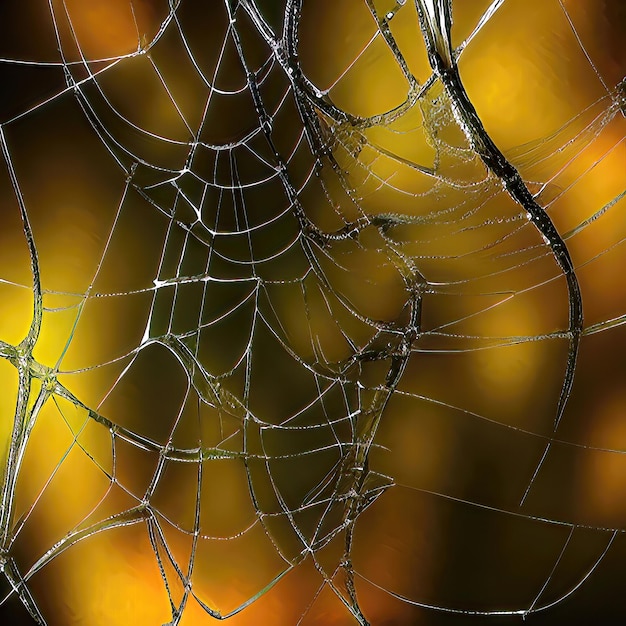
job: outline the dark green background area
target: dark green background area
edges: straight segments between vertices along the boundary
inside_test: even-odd
[[[626,598],[623,573],[626,569],[626,538],[620,533],[605,559],[573,595],[562,603],[544,612],[528,616],[525,620],[520,616],[495,617],[463,615],[423,610],[427,623],[437,626],[506,626],[525,623],[534,626],[550,626],[586,624],[608,625],[626,623]],[[23,59],[55,59],[55,45],[48,28],[44,27],[40,0],[13,1],[0,4],[0,57]],[[9,89],[0,90],[0,123],[61,91],[65,86],[62,69],[57,67],[35,67],[1,63],[0,68],[0,85],[10,85]],[[464,568],[448,574],[448,579],[456,582],[450,586],[446,606],[460,604],[472,594],[471,587],[462,587],[464,579],[471,579],[473,570],[482,576],[490,564],[481,558],[480,549],[473,542],[476,530],[460,511],[459,516],[439,529],[440,535],[445,538],[450,552],[466,556]],[[35,624],[14,594],[0,609],[0,626]],[[283,2],[263,0],[258,3],[270,22],[278,30],[282,21]],[[615,20],[616,32],[625,33],[626,2],[601,3]],[[474,467],[475,475],[472,479],[483,483],[488,480],[505,481],[507,477],[495,475],[490,467]],[[373,624],[373,626],[412,626],[390,621]],[[494,514],[493,521],[495,535],[501,518]],[[27,146],[14,146],[16,152],[27,152]],[[574,583],[579,581],[584,572],[576,570]],[[533,564],[520,562],[520,569],[531,568]],[[38,33],[38,20],[41,20],[40,36],[35,37],[29,33]],[[616,37],[609,38],[611,47],[615,45]],[[267,626],[292,626],[285,624],[271,624]],[[212,624],[211,618],[207,617],[204,623]],[[414,596],[420,597],[418,589]],[[137,626],[157,626],[151,624]]]

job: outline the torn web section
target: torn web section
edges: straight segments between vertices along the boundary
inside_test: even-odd
[[[530,537],[532,531],[522,530],[514,531],[510,521],[516,514],[520,496],[534,483],[531,479],[536,465],[552,436],[555,408],[560,402],[564,365],[568,360],[568,297],[562,273],[552,257],[549,241],[544,241],[519,206],[499,190],[500,182],[496,179],[482,187],[479,211],[474,210],[469,202],[468,212],[463,218],[467,226],[454,230],[454,251],[446,254],[444,241],[451,239],[447,235],[433,240],[423,223],[409,224],[405,217],[388,219],[385,230],[401,233],[404,228],[407,242],[414,245],[413,257],[418,259],[427,283],[440,298],[439,312],[435,307],[438,298],[428,293],[424,297],[422,317],[433,329],[425,333],[414,343],[416,354],[441,354],[441,361],[447,360],[445,354],[466,353],[478,361],[460,376],[455,387],[467,387],[464,391],[450,388],[444,369],[430,378],[427,368],[416,368],[412,376],[410,361],[399,388],[424,385],[421,393],[407,392],[415,400],[420,399],[442,412],[458,412],[484,422],[487,430],[504,428],[502,436],[510,441],[507,445],[495,432],[470,438],[480,461],[473,459],[471,471],[460,471],[467,479],[451,485],[449,480],[437,475],[436,462],[427,458],[418,469],[431,484],[441,481],[437,488],[449,496],[466,498],[469,505],[493,507],[480,524],[471,521],[472,515],[459,514],[458,522],[481,526],[480,557],[472,556],[464,546],[467,569],[450,565],[450,569],[458,571],[458,582],[472,578],[472,584],[467,585],[466,604],[477,610],[491,611],[498,602],[494,569],[511,577],[506,590],[499,589],[502,611],[515,613],[517,606],[520,613],[560,601],[579,585],[603,558],[614,539],[614,533],[592,532],[590,538],[581,538],[572,531],[573,521],[566,522],[563,529],[554,531],[548,526],[542,529],[524,514],[520,515],[534,530],[530,542],[542,565],[529,572],[507,570],[507,562],[500,562],[496,551],[483,569],[471,566],[478,558],[484,561],[489,549],[491,534],[488,529],[492,523]],[[379,132],[376,145],[362,135],[349,126],[342,127],[343,118],[327,106],[319,105],[330,118],[330,135],[338,138],[333,151],[346,187],[351,190],[367,190],[358,201],[361,207],[394,180],[395,167],[385,169],[384,158],[390,156],[389,145],[382,145]],[[440,146],[434,168],[424,171],[433,162],[423,158],[414,169],[426,174],[436,174],[458,183],[460,171],[467,176],[467,166],[459,167],[466,159],[444,125],[431,135],[429,143]],[[504,467],[516,487],[506,482],[468,478],[479,474],[489,475],[488,467]],[[463,237],[473,230],[487,235],[477,250],[466,247]],[[434,418],[430,427],[439,440],[449,440],[453,427],[440,425]],[[564,497],[556,503],[553,497],[549,517],[557,519],[569,509]],[[468,263],[473,256],[486,259],[490,269],[482,269],[480,274]],[[443,274],[444,267],[450,272],[449,260],[457,256],[465,262],[452,276]],[[444,612],[455,609],[444,596],[430,601]],[[453,306],[443,307],[446,298],[453,302],[461,294],[457,302],[462,312],[456,314]],[[387,407],[380,435],[392,414],[393,399]],[[564,563],[580,572],[575,583],[570,584],[571,572]],[[343,155],[351,155],[358,164],[350,170]],[[368,571],[381,575],[372,555]],[[394,486],[370,510],[375,511],[385,498],[391,498]],[[401,469],[387,465],[386,471],[391,476],[397,475]],[[553,493],[557,486],[553,482],[541,498],[546,502],[548,493]],[[443,572],[440,579],[452,581],[456,576]],[[432,396],[436,388],[441,387],[442,400]],[[440,227],[445,224],[439,215],[433,222]],[[365,524],[357,529],[354,544],[358,546],[359,528],[367,529]],[[522,436],[514,418],[517,412],[518,424],[524,424]],[[528,181],[529,188],[536,192],[540,186]],[[388,589],[394,585],[388,581],[377,586]],[[498,11],[503,3],[492,3],[491,7]],[[463,446],[465,457],[471,456],[471,450]],[[376,150],[379,155],[369,156],[369,148]],[[565,442],[565,447],[573,451],[572,442]],[[410,601],[410,594],[405,590],[403,599]],[[513,515],[505,522],[507,508]],[[367,587],[371,597],[376,585]],[[415,474],[407,470],[406,477],[415,478]],[[458,220],[453,208],[447,212]],[[491,437],[498,438],[499,444],[494,446]],[[396,158],[402,153],[395,145],[395,153]],[[512,402],[515,393],[522,402]],[[538,366],[543,369],[543,376],[538,376]],[[436,204],[444,204],[438,194]],[[563,476],[555,471],[553,466],[552,476]],[[610,114],[619,108],[612,104]],[[552,594],[556,601],[545,600]],[[472,212],[478,224],[472,224]],[[490,587],[495,596],[485,592]],[[550,550],[543,549],[546,543],[550,544]],[[450,129],[461,130],[452,123]],[[563,139],[563,145],[568,146],[568,139]],[[414,356],[414,362],[419,365],[418,357]],[[450,165],[456,165],[456,171],[450,169]],[[368,597],[364,590],[360,597]],[[456,405],[457,396],[463,396]],[[395,595],[402,595],[396,588]]]
[[[521,144],[507,152],[539,202],[554,222],[572,256],[584,303],[585,321],[576,378],[566,420],[558,432],[558,439],[582,443],[580,450],[557,446],[553,457],[546,455],[547,471],[537,477],[545,480],[536,499],[537,513],[554,515],[557,506],[571,519],[604,526],[621,526],[619,506],[608,506],[609,497],[591,496],[593,491],[609,491],[608,466],[620,466],[618,451],[623,447],[612,416],[621,402],[613,389],[615,379],[599,379],[591,374],[599,346],[610,340],[595,335],[600,332],[612,333],[619,346],[624,303],[623,292],[616,281],[623,258],[623,220],[620,214],[624,192],[624,118],[622,113],[624,66],[623,54],[616,46],[617,31],[608,26],[611,21],[618,23],[622,8],[607,2],[598,14],[583,6],[565,2],[548,3],[541,9],[559,37],[546,37],[547,47],[528,52],[534,63],[522,66],[524,89],[518,94],[510,91],[490,62],[487,54],[480,61],[469,46],[459,64],[478,109],[488,119],[489,104],[484,97],[490,86],[500,85],[513,98],[521,95],[523,108],[509,110],[514,123],[517,115],[533,120],[527,125],[515,124],[499,127],[495,121],[492,131],[504,147],[516,141]],[[577,494],[557,503],[550,494],[563,474],[574,475],[572,490]],[[568,71],[547,82],[543,77],[563,54],[566,49],[571,60]],[[492,22],[493,31],[520,18],[515,8],[504,6]],[[517,41],[526,39],[530,32],[521,21],[518,34],[499,50],[506,59],[512,53]],[[538,119],[527,113],[538,98],[545,103],[545,115]],[[600,437],[614,454],[601,455],[592,450]],[[488,25],[483,32],[486,45],[495,45]],[[603,489],[599,488],[601,475],[607,480]]]
[[[489,554],[492,524],[505,526],[505,522],[487,514],[480,520],[464,513],[445,513],[446,506],[436,501],[425,507],[414,488],[442,492],[451,496],[515,509],[542,441],[521,439],[511,426],[550,433],[566,343],[557,337],[544,348],[534,339],[557,331],[567,320],[542,302],[546,294],[536,295],[537,283],[523,271],[518,260],[510,256],[525,245],[541,245],[541,237],[524,225],[515,206],[497,184],[491,181],[455,129],[451,113],[446,127],[441,95],[433,86],[435,104],[424,99],[423,108],[438,106],[434,146],[439,168],[432,173],[435,156],[418,164],[427,172],[411,167],[394,154],[380,131],[375,145],[361,140],[357,158],[349,151],[350,139],[336,133],[341,142],[334,153],[343,170],[349,172],[345,186],[359,189],[358,205],[382,223],[383,238],[408,267],[416,268],[424,280],[420,334],[394,396],[385,410],[369,460],[370,470],[397,483],[362,515],[362,525],[357,524],[352,557],[364,610],[381,610],[368,603],[377,585],[406,598],[448,607],[447,590],[475,581],[466,599],[470,606],[488,608],[503,597],[503,587],[493,584],[488,597],[481,590],[508,575],[509,606],[523,605],[536,585],[541,585],[545,571],[539,568],[526,579],[506,564],[517,562],[523,553],[503,555],[502,545]],[[449,569],[442,573],[441,587],[428,589],[429,575],[444,555],[431,553],[415,529],[429,527],[433,538],[447,517],[460,527],[469,523],[478,526],[483,558],[492,557],[484,570],[464,569],[458,563],[476,563],[467,552],[462,558],[447,556]],[[381,562],[388,558],[384,541],[378,550],[367,549],[377,532],[398,523],[398,519],[406,519],[406,532],[394,533],[400,554],[419,554],[418,562],[427,563],[423,572],[415,571],[413,559],[395,559],[395,573],[383,578]],[[506,468],[507,482],[483,481],[478,466]],[[541,264],[545,280],[558,279],[558,271],[549,257]],[[467,477],[453,482],[443,468],[450,464],[458,468],[452,475]],[[543,556],[541,533],[528,541]],[[561,534],[544,535],[560,550]],[[394,214],[376,214],[377,206],[394,207]],[[401,614],[411,610],[387,598]],[[403,508],[413,511],[416,518],[398,516]],[[537,406],[531,399],[541,398],[544,410],[533,413]],[[547,369],[539,377],[537,365],[548,360]],[[513,300],[510,293],[517,290],[525,295]],[[512,524],[508,532],[526,532]],[[539,307],[545,315],[530,316]],[[456,414],[461,422],[448,422]],[[502,367],[507,356],[511,365]],[[514,385],[524,379],[526,386]]]
[[[76,455],[111,486],[100,506],[76,520],[57,519],[52,534],[74,524],[70,537],[83,541],[58,554],[33,576],[80,574],[80,554],[100,555],[101,571],[124,571],[120,587],[104,585],[108,622],[126,623],[140,596],[147,623],[194,623],[243,609],[232,620],[277,617],[285,622],[316,621],[327,609],[349,622],[416,617],[416,602],[430,601],[437,617],[468,608],[522,613],[545,606],[591,574],[615,535],[592,527],[580,533],[557,500],[549,520],[539,521],[514,505],[550,432],[562,374],[564,336],[563,281],[541,236],[480,162],[457,123],[449,100],[437,80],[421,92],[406,44],[418,38],[414,3],[354,3],[349,9],[361,12],[366,36],[328,84],[312,89],[297,77],[288,79],[273,37],[258,24],[251,3],[225,3],[204,15],[213,30],[209,45],[202,45],[205,21],[185,3],[164,7],[157,36],[142,37],[136,24],[138,49],[98,75],[86,63],[74,74],[79,100],[120,170],[105,177],[117,196],[106,199],[105,245],[98,276],[68,273],[60,298],[45,305],[79,321],[63,359],[64,379],[78,397],[38,409],[40,433],[48,421],[64,433],[43,478],[52,477],[48,487],[20,488],[25,500],[50,498]],[[368,78],[373,66],[379,79],[389,74],[395,87],[359,110],[340,100]],[[84,320],[93,320],[92,336],[115,324],[119,347],[105,340],[87,355],[70,352],[88,339]],[[89,55],[75,14],[66,49]],[[75,605],[94,612],[82,576]],[[279,34],[281,21],[261,2],[258,7]],[[68,415],[79,399],[98,413]],[[130,550],[142,573],[135,577],[123,555]],[[529,572],[515,566],[533,554]],[[443,532],[448,550],[433,549]],[[37,503],[29,517],[32,524],[43,507]],[[609,427],[620,401],[607,410]],[[142,251],[128,264],[125,250]],[[58,249],[45,263],[51,272]]]

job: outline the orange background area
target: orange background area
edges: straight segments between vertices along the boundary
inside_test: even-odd
[[[424,332],[383,418],[370,459],[371,467],[397,481],[358,520],[353,551],[356,590],[371,624],[453,624],[453,618],[416,605],[421,603],[476,610],[529,605],[560,554],[569,527],[534,528],[527,517],[543,516],[595,528],[626,528],[626,395],[623,391],[626,334],[622,325],[583,336],[572,397],[556,435],[553,422],[567,354],[566,339],[514,340],[564,331],[567,325],[567,295],[564,281],[540,235],[519,216],[524,212],[494,183],[488,197],[470,191],[487,176],[480,161],[472,157],[437,84],[423,100],[390,124],[361,129],[319,118],[334,129],[334,155],[343,180],[370,214],[426,217],[421,227],[405,231],[425,273],[438,286],[424,296]],[[40,102],[66,88],[60,72],[49,85],[44,81],[20,120],[9,104],[4,133],[38,249],[45,313],[34,356],[40,364],[60,370],[59,379],[84,405],[149,436],[166,438],[176,419],[198,419],[195,397],[177,362],[154,351],[137,366],[133,351],[145,336],[161,254],[169,235],[168,219],[132,188],[69,91],[41,107]],[[579,232],[571,232],[623,190],[626,173],[626,117],[606,113],[614,104],[584,53],[558,1],[508,0],[465,50],[458,64],[466,89],[489,134],[536,191],[548,180],[539,198],[566,241],[578,270],[587,329],[625,314],[625,200],[621,200]],[[160,455],[134,448],[71,402],[53,396],[43,406],[29,441],[17,487],[13,530],[19,529],[11,552],[23,573],[71,530],[134,507],[153,479]],[[155,0],[54,0],[54,13],[67,61],[86,59],[117,107],[158,139],[117,131],[166,167],[179,167],[191,126],[200,123],[207,87],[186,65],[171,62],[182,51],[175,37],[151,48],[169,7]],[[67,549],[31,578],[32,592],[50,626],[112,626],[166,624],[171,618],[170,602],[144,520],[92,536]],[[304,73],[338,108],[356,116],[383,115],[406,100],[408,84],[363,0],[304,1],[299,52]],[[194,588],[206,604],[228,614],[289,566],[256,520],[242,460],[205,462],[219,486],[206,477],[206,524],[233,538],[206,540],[198,550]],[[332,282],[373,318],[391,322],[400,316],[408,294],[376,233],[371,239],[336,245],[320,260]],[[307,556],[260,598],[227,621],[238,626],[257,624],[347,626],[355,621]],[[32,314],[30,260],[13,187],[5,169],[0,174],[0,340],[16,346],[27,334]],[[625,72],[624,11],[619,2],[564,1],[580,38],[610,90]],[[159,502],[181,525],[164,524],[170,549],[186,572],[191,550],[190,533],[198,465],[191,464],[165,479]],[[558,597],[584,576],[611,536],[580,529],[571,543],[577,551],[558,571],[541,602]],[[422,83],[431,74],[413,2],[404,4],[389,25],[414,76]],[[16,368],[0,358],[0,458],[6,459],[16,397]],[[259,403],[278,412],[298,398],[298,375],[279,362],[266,364],[276,374]],[[53,60],[52,17],[37,7],[41,40],[29,51],[20,48],[29,34],[14,12],[16,56]],[[316,354],[296,296],[276,306],[296,345],[309,360]],[[316,348],[331,362],[347,358],[351,349],[335,321],[319,317]],[[453,39],[457,45],[471,32],[488,2],[454,2]],[[518,505],[548,440],[557,440],[523,508]],[[190,596],[181,626],[212,623],[198,602]],[[344,545],[336,541],[319,559],[326,576],[337,568]],[[206,429],[239,429],[204,407]],[[332,223],[338,216],[317,205],[304,207],[313,220]],[[576,611],[594,612],[606,600],[586,595]],[[429,167],[459,184],[441,193]],[[242,322],[223,352],[246,344]],[[427,220],[437,208],[450,208],[452,219]],[[613,581],[623,573],[612,560],[603,575]],[[583,129],[604,115],[595,135],[585,138]],[[185,591],[177,580],[168,591],[179,601]],[[381,379],[376,363],[364,366],[365,375]],[[211,7],[198,7],[198,20],[211,20]],[[374,1],[381,14],[395,3]],[[514,254],[521,264],[503,275]],[[525,519],[511,519],[497,510],[511,510]],[[580,132],[579,143],[558,148]],[[305,482],[294,470],[294,490]],[[457,209],[468,199],[470,217]],[[292,535],[276,533],[286,547]],[[165,77],[157,75],[161,53]],[[178,579],[169,564],[168,582]],[[114,473],[127,492],[109,479]],[[438,155],[442,143],[455,147]]]

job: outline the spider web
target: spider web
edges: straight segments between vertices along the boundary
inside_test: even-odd
[[[450,623],[454,620],[531,618],[567,607],[622,552],[626,512],[609,502],[620,494],[625,442],[612,421],[600,435],[592,429],[600,397],[619,394],[620,354],[626,305],[617,279],[624,242],[624,67],[591,42],[582,8],[556,0],[544,15],[573,60],[565,113],[525,113],[548,121],[506,131],[505,105],[496,103],[495,119],[483,118],[488,102],[472,83],[484,56],[477,48],[487,35],[525,14],[513,0],[474,3],[472,10],[443,0],[326,2],[227,0],[204,7],[189,1],[114,3],[136,48],[114,55],[87,35],[107,31],[106,16],[80,9],[76,2],[50,0],[46,13],[35,3],[45,39],[29,49],[21,34],[7,38],[2,71],[17,86],[3,106],[0,140],[6,170],[2,182],[2,291],[3,453],[0,563],[6,580],[5,601],[17,596],[37,623],[64,623],[53,595],[90,623],[124,623],[136,616],[173,626],[227,618],[282,623]],[[517,95],[532,99],[537,86],[529,83]],[[100,590],[83,581],[93,572]],[[107,608],[94,609],[94,593]]]

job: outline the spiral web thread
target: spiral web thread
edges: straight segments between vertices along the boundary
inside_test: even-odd
[[[182,623],[189,604],[198,604],[209,618],[228,618],[245,611],[294,571],[310,566],[319,583],[299,611],[302,624],[328,589],[357,624],[372,620],[362,602],[374,589],[403,604],[443,614],[528,616],[564,602],[590,577],[625,530],[619,526],[587,524],[546,513],[531,498],[556,448],[593,452],[601,449],[563,436],[580,348],[587,337],[620,329],[626,315],[585,322],[578,272],[624,244],[622,237],[583,261],[570,254],[569,243],[623,206],[624,189],[560,232],[549,210],[622,147],[614,132],[624,127],[624,82],[613,84],[604,79],[564,3],[555,3],[604,93],[551,135],[503,154],[485,128],[462,83],[457,62],[508,2],[497,0],[486,6],[473,31],[455,48],[451,40],[452,8],[445,0],[387,3],[364,0],[374,31],[332,86],[317,87],[299,64],[298,39],[306,4],[287,2],[280,15],[273,4],[244,0],[217,2],[208,63],[191,33],[195,11],[190,0],[171,1],[153,38],[137,32],[138,50],[120,57],[93,60],[86,57],[67,5],[50,0],[48,19],[57,39],[60,61],[2,58],[3,67],[54,70],[66,82],[51,95],[1,121],[0,140],[10,188],[28,249],[32,285],[4,278],[2,284],[31,292],[34,302],[29,330],[21,343],[1,342],[0,355],[17,370],[18,390],[2,482],[2,563],[10,594],[17,594],[38,623],[46,623],[28,583],[55,558],[112,529],[137,525],[145,530],[171,606],[170,625]],[[432,601],[415,585],[390,586],[366,558],[353,556],[353,547],[372,540],[359,533],[360,519],[393,491],[555,531],[551,560],[525,603],[483,606]],[[88,121],[117,168],[121,194],[92,279],[78,294],[47,286],[21,168],[14,157],[13,130],[67,100]],[[385,423],[430,410],[440,410],[528,445],[520,478],[505,498],[436,489],[389,472]],[[525,428],[446,397],[444,386],[426,393],[418,381],[427,355],[496,352],[531,344],[558,345],[558,374],[542,426]],[[23,568],[13,552],[37,515],[38,505],[72,453],[85,456],[108,485],[53,545]],[[139,297],[147,302],[134,345],[105,362],[69,369],[65,358],[91,306]],[[406,100],[389,111],[369,117],[350,113],[333,103],[333,89],[381,41],[408,85]],[[231,603],[210,600],[202,581],[208,567],[204,546],[239,540],[253,534],[276,559]],[[160,249],[151,285],[120,289],[108,270],[126,217],[142,205],[149,220],[143,238],[154,237]],[[20,475],[29,453],[29,440],[46,406],[64,426],[72,439],[27,508],[16,512]],[[532,334],[470,333],[463,324],[547,288],[559,291],[559,320]],[[170,112],[172,133],[160,134],[137,120],[111,88],[128,67],[150,74]],[[115,395],[150,366],[167,373],[152,382],[177,401],[151,406],[152,418],[116,414]],[[213,533],[211,520],[235,504],[213,501],[211,489],[229,467],[248,497],[248,518],[229,533]],[[431,76],[416,78],[392,27],[411,11],[429,59]],[[581,531],[599,538],[594,553],[571,586],[553,592],[551,585]],[[44,363],[35,357],[43,326],[59,312],[73,315],[72,327],[58,360]],[[421,163],[385,147],[379,129],[416,141],[424,137],[433,159]],[[79,378],[96,370],[116,372],[94,406],[81,399]],[[140,491],[119,467],[140,453],[150,460],[150,477]],[[602,155],[584,171],[577,171],[576,155],[599,142],[606,146]],[[480,303],[436,318],[437,298]],[[187,507],[174,506],[166,489],[183,491]],[[183,99],[181,86],[187,78],[201,98]],[[186,538],[191,549],[184,557],[176,551],[174,536]],[[88,442],[107,440],[109,453],[95,453]],[[109,515],[111,501],[127,503]],[[602,448],[603,453],[622,456],[623,450]],[[174,49],[179,56],[174,64],[165,59]]]

